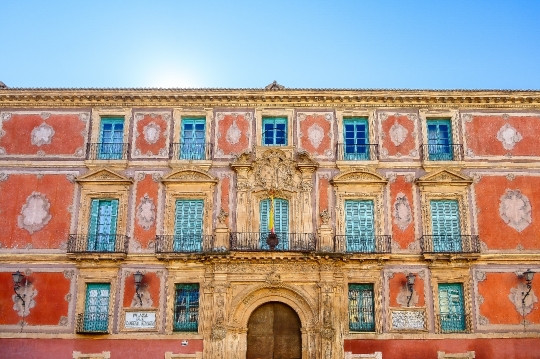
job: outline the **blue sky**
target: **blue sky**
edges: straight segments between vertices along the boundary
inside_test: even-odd
[[[540,0],[523,1],[443,0],[421,1],[404,0],[388,1],[283,1],[279,0],[223,1],[202,0],[196,1],[101,1],[53,1],[0,0],[0,81],[11,87],[201,87],[260,88],[275,80],[287,87],[304,88],[391,88],[540,89]]]

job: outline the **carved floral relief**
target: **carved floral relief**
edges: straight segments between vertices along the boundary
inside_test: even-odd
[[[55,133],[54,129],[49,125],[45,123],[41,124],[41,125],[34,128],[31,133],[31,143],[39,147],[40,146],[46,144],[51,144],[51,140]]]
[[[137,208],[137,220],[139,225],[145,230],[149,230],[155,222],[156,212],[156,207],[153,201],[146,192],[142,198],[141,196],[140,202]]]
[[[522,135],[513,127],[507,123],[501,127],[497,133],[497,139],[502,143],[503,147],[507,150],[512,150],[516,144],[522,140]]]
[[[522,231],[530,225],[532,221],[531,206],[529,199],[519,190],[513,190],[507,189],[504,195],[500,199],[499,214],[505,223],[519,232]]]
[[[25,204],[24,204],[18,217],[18,225],[21,229],[25,229],[31,234],[43,228],[50,220],[52,216],[49,212],[50,204],[46,196],[38,192],[33,192],[27,199]]]

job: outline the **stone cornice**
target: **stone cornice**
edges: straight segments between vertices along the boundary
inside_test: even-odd
[[[16,108],[31,107],[61,107],[65,108],[80,107],[139,107],[143,108],[160,107],[273,107],[282,107],[337,108],[341,109],[356,108],[517,108],[533,108],[540,107],[540,91],[536,90],[368,90],[330,89],[292,89],[274,90],[252,89],[37,89],[9,88],[0,90],[0,107]]]

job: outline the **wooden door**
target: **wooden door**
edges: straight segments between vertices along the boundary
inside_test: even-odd
[[[248,323],[247,342],[247,352],[246,359],[301,359],[301,342],[300,319],[294,310],[287,305],[279,302],[269,302],[261,306],[254,311],[251,316]]]

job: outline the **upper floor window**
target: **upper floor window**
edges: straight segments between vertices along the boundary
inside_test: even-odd
[[[269,233],[276,233],[279,242],[276,247],[277,250],[285,250],[289,249],[289,203],[287,199],[274,198],[272,199],[265,199],[260,202],[260,247],[263,249],[268,249],[269,245],[266,241]]]
[[[108,332],[109,309],[110,287],[110,283],[87,283],[86,290],[85,308],[82,320],[82,328],[79,327],[79,331],[88,332]]]
[[[461,230],[460,223],[459,204],[457,200],[431,200],[430,203],[432,227],[433,249],[436,252],[461,252],[462,250]]]
[[[183,118],[181,128],[180,159],[195,160],[204,160],[206,157],[206,144],[205,140],[206,136],[206,122],[204,118]]]
[[[263,133],[262,134],[262,141],[263,145],[270,146],[283,146],[287,145],[287,118],[283,117],[264,117],[262,120]]]
[[[373,284],[349,284],[348,298],[349,318],[349,329],[352,331],[372,332],[375,330],[374,309],[374,295]]]
[[[454,150],[452,142],[452,132],[450,119],[429,119],[427,122],[428,147],[429,161],[454,160]]]
[[[450,284],[438,284],[439,310],[440,311],[439,318],[439,324],[442,332],[461,332],[466,330],[465,310],[464,306],[463,287],[461,283],[454,283]]]
[[[359,117],[357,118],[348,118],[343,120],[344,148],[343,147],[344,160],[370,160],[370,151],[368,129],[368,117]]]
[[[373,200],[345,200],[345,244],[347,252],[358,252],[362,253],[369,252],[375,252],[376,248],[374,214],[374,205]]]
[[[113,252],[115,251],[117,232],[118,199],[93,199],[91,202],[91,210],[88,234],[87,251],[103,252]]]
[[[114,159],[122,159],[124,151],[123,137],[124,133],[124,118],[102,118],[101,123],[98,154],[98,159],[103,159],[107,160]]]
[[[198,332],[199,306],[199,284],[176,284],[175,292],[174,313],[174,321],[173,325],[174,331],[191,332]]]
[[[174,237],[173,246],[173,251],[178,252],[199,252],[202,250],[203,232],[203,216],[204,202],[201,198],[196,200],[176,200]]]

